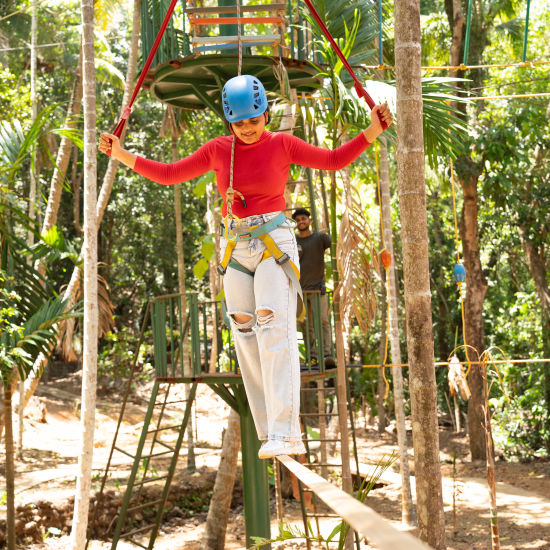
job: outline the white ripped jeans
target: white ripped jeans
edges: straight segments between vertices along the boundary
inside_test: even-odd
[[[299,421],[300,377],[296,322],[297,292],[281,267],[270,257],[261,262],[266,247],[260,239],[237,242],[232,254],[232,258],[253,273],[254,277],[228,266],[223,282],[226,302],[233,333],[238,361],[259,440],[273,439],[293,441],[302,440]],[[299,265],[296,241],[291,223],[287,221],[269,233],[278,247],[289,255],[294,264]],[[241,219],[250,225],[262,224],[277,216],[280,212],[275,212]],[[246,323],[237,323],[234,317],[235,313],[250,317]],[[221,238],[221,254],[223,258],[227,241]],[[258,311],[270,312],[263,316],[258,316]]]

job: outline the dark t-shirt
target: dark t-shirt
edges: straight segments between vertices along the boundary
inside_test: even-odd
[[[330,247],[331,243],[330,235],[323,233],[314,232],[307,237],[303,238],[299,236],[296,237],[298,247],[300,263],[300,282],[303,290],[324,290],[324,274],[325,270],[324,257],[325,250]]]

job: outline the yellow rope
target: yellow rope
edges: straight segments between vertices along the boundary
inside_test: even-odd
[[[467,99],[470,101],[497,100],[500,99],[530,98],[528,97],[543,97],[550,96],[550,91],[545,93],[520,94],[513,95],[497,96],[468,97]]]
[[[458,364],[465,365],[472,364],[472,365],[495,364],[519,364],[542,363],[550,363],[550,359],[543,358],[541,359],[527,359],[505,360],[469,361],[459,361]],[[384,366],[389,367],[408,368],[410,364],[406,363],[395,364],[391,363]],[[366,365],[354,365],[358,368],[379,368],[381,364],[368,364]],[[435,362],[433,366],[439,367],[451,365],[449,361],[442,362]],[[458,349],[463,346],[459,346]]]
[[[386,317],[386,325],[384,351],[384,356],[382,364],[382,374],[386,387],[384,398],[385,400],[389,393],[390,385],[385,373],[388,354],[388,347],[390,324],[390,303],[391,293],[389,269],[383,261],[383,265],[386,275],[385,279],[387,296]],[[375,141],[375,157],[376,171],[377,189],[380,213],[380,221],[382,248],[382,252],[386,251],[386,246],[384,234],[383,215],[382,208],[381,191],[379,171],[378,141]]]
[[[443,70],[456,71],[460,70],[462,71],[474,69],[504,68],[515,67],[533,67],[535,66],[549,64],[550,61],[527,61],[522,62],[499,64],[475,65],[464,65],[464,64],[453,66],[422,66],[420,70],[427,71]],[[395,70],[395,66],[381,65],[360,65],[360,68],[372,70]]]
[[[460,261],[459,240],[458,227],[456,203],[456,197],[454,177],[454,165],[451,158],[450,164],[451,178],[452,198],[454,221],[455,243],[456,249],[457,265]],[[468,367],[465,376],[467,378],[471,368],[471,364],[468,352],[468,346],[466,338],[466,323],[463,299],[462,294],[462,282],[457,282],[457,287],[458,285],[460,304],[462,324],[464,348]]]
[[[463,100],[464,99],[468,101],[481,101],[488,100],[511,99],[527,98],[540,97],[545,97],[550,96],[550,92],[542,92],[540,93],[525,94],[521,94],[498,96],[477,96],[472,97],[464,96]],[[325,100],[329,100],[333,98],[326,96],[304,95],[302,97],[306,99]],[[425,101],[438,102],[442,100],[434,99],[427,99],[426,97]]]

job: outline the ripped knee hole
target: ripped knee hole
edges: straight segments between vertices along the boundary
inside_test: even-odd
[[[270,309],[260,309],[256,311],[257,315],[257,320],[258,326],[263,327],[269,324],[274,318],[274,311]]]
[[[248,333],[252,332],[252,325],[254,320],[252,315],[249,314],[235,313],[230,314],[230,315],[235,325],[236,330],[243,333]]]

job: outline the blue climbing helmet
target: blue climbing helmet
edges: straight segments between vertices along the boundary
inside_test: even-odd
[[[267,96],[263,85],[257,78],[251,75],[243,75],[232,78],[227,81],[222,90],[222,98],[224,114],[227,121],[231,123],[258,116],[262,114],[268,109]]]

